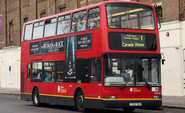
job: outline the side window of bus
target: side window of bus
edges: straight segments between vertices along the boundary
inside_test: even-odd
[[[101,58],[94,58],[92,59],[91,60],[91,69],[90,82],[93,83],[97,83],[101,82],[101,66],[102,62],[101,64]]]
[[[30,64],[27,64],[27,79],[30,79]]]
[[[78,12],[74,13],[73,12],[72,18],[72,22],[71,33],[82,31],[86,30],[85,29],[86,23],[86,15],[87,11],[85,10],[81,11]]]
[[[31,40],[32,33],[32,29],[33,25],[31,24],[29,24],[25,26],[24,40],[24,41],[28,41]]]
[[[64,75],[64,61],[56,61],[56,81],[61,82],[63,81]]]
[[[55,35],[56,27],[56,18],[51,18],[53,19],[49,19],[45,20],[45,24],[44,37],[48,37],[53,36]]]
[[[61,16],[58,18],[58,22],[57,31],[57,35],[59,35],[68,34],[70,30],[70,25],[71,15],[69,14],[70,15]]]
[[[88,19],[87,30],[95,29],[99,28],[100,24],[100,9],[98,6],[97,8],[89,9],[88,15]]]
[[[42,62],[33,62],[32,65],[32,72],[31,79],[41,79],[42,77]]]
[[[43,71],[44,75],[43,74],[44,77],[44,81],[46,82],[50,82],[55,81],[55,65],[54,61],[46,61],[48,62],[44,62],[44,67],[43,65],[44,69],[44,73]]]
[[[45,21],[42,21],[34,23],[34,28],[33,35],[33,39],[38,39],[42,38],[43,34],[44,22]]]

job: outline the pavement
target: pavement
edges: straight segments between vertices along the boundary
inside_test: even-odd
[[[165,107],[176,108],[180,108],[185,109],[185,96],[162,96],[162,106]],[[8,88],[1,88],[0,86],[0,94],[7,95],[9,95],[20,96],[20,89]]]
[[[0,94],[9,95],[14,95],[19,96],[20,94],[20,89],[8,88],[1,88],[0,86]]]

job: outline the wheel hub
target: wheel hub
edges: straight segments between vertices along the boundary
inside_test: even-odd
[[[82,107],[83,107],[84,102],[83,95],[80,95],[78,99],[79,106]]]
[[[36,105],[38,102],[38,97],[36,93],[34,97],[35,103]]]

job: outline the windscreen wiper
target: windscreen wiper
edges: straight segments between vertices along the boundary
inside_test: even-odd
[[[144,77],[143,76],[144,80],[144,81],[148,89],[151,89],[151,87],[148,83]]]
[[[122,89],[132,80],[132,76],[130,80],[125,83],[127,84],[122,84],[124,85],[119,88]]]
[[[127,84],[122,84],[124,85],[119,88],[122,89],[127,85],[130,80],[125,83]]]

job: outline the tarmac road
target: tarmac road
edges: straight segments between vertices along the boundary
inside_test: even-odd
[[[73,108],[74,107],[63,106],[45,105],[41,107],[37,107],[33,106],[32,102],[31,102],[20,100],[19,96],[9,95],[4,95],[0,94],[0,113],[80,113]],[[159,109],[137,109],[133,112],[136,113],[185,113],[185,109],[179,108],[162,107]],[[124,113],[122,109],[89,109],[84,113]]]

